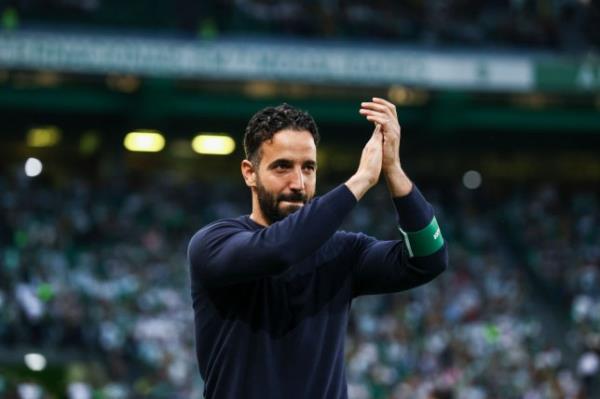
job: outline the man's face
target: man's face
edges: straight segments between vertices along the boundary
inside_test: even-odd
[[[314,197],[316,184],[316,146],[312,135],[307,131],[298,131],[285,129],[275,134],[271,140],[262,143],[261,148],[262,156],[256,172],[256,193],[261,211],[268,222],[273,223],[282,219],[300,208]]]

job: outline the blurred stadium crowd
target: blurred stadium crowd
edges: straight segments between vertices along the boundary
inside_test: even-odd
[[[402,294],[358,298],[354,303],[347,344],[347,369],[350,399],[440,399],[453,398],[476,399],[578,399],[589,398],[590,385],[597,383],[600,345],[600,194],[584,188],[562,192],[554,185],[533,186],[499,195],[482,188],[477,191],[423,184],[421,188],[435,207],[450,249],[450,269],[430,285]],[[148,397],[153,398],[178,398],[201,397],[202,387],[193,350],[193,326],[186,257],[186,242],[197,228],[216,219],[249,213],[249,194],[235,181],[176,183],[165,177],[126,178],[117,176],[105,181],[75,181],[58,187],[25,178],[0,180],[0,341],[3,353],[21,349],[47,354],[49,367],[67,368],[63,394],[71,399]],[[382,239],[397,237],[388,192],[380,185],[353,211],[344,229],[364,231]],[[38,382],[0,373],[0,397],[41,398],[47,390]]]
[[[186,248],[193,232],[216,219],[249,213],[250,197],[239,180],[189,181],[150,171],[140,176],[124,174],[107,178],[71,180],[63,176],[56,181],[0,174],[0,398],[33,399],[64,397],[71,399],[202,398],[202,383],[196,364]],[[593,399],[600,391],[600,194],[593,186],[567,186],[566,182],[522,185],[505,181],[475,189],[416,180],[434,206],[450,251],[450,269],[429,285],[402,294],[362,297],[354,301],[346,348],[349,399]],[[291,38],[404,44],[421,49],[482,49],[485,54],[500,54],[503,50],[593,54],[600,50],[600,3],[594,0],[371,0],[202,0],[0,0],[0,28],[4,34],[13,30],[43,29],[65,32],[96,29],[114,35],[168,35],[189,38],[212,39],[220,37]],[[381,185],[368,194],[348,219],[344,229],[365,232],[381,239],[398,238],[392,206],[385,188]],[[47,361],[45,378],[24,368],[22,353],[42,353]],[[7,121],[14,117],[4,108]],[[329,187],[320,183],[322,193]]]
[[[207,38],[212,38],[220,35],[239,34],[311,37],[343,39],[385,39],[417,45],[437,45],[513,47],[580,51],[600,46],[600,32],[597,28],[600,18],[600,8],[594,0],[512,0],[508,1],[446,0],[373,1],[353,0],[274,1],[270,0],[216,0],[199,2],[191,0],[163,1],[131,0],[125,3],[117,0],[4,0],[4,26],[11,28],[21,25],[27,27],[35,26],[70,25],[74,27],[103,27],[145,30],[149,33],[164,32],[185,32]]]

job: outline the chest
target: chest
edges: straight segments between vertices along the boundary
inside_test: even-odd
[[[274,335],[288,334],[294,330],[301,330],[311,323],[315,322],[327,324],[330,320],[338,325],[340,317],[346,317],[351,302],[351,273],[348,266],[334,259],[307,259],[300,263],[291,267],[281,275],[260,279],[246,283],[227,287],[208,293],[209,298],[219,316],[223,320],[240,322],[248,326],[253,330],[265,330]]]

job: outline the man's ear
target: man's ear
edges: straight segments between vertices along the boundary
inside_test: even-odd
[[[255,187],[256,185],[256,172],[254,168],[254,165],[249,160],[245,159],[241,162],[241,172],[245,182],[248,187]]]

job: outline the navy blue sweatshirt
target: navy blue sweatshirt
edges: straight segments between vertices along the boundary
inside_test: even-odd
[[[421,285],[431,280],[445,269],[447,264],[446,246],[429,256],[409,258],[403,240],[380,241],[361,233],[351,233],[337,230],[357,202],[350,190],[343,184],[322,196],[316,198],[294,213],[267,227],[257,224],[247,216],[217,221],[198,231],[191,240],[188,249],[191,277],[191,288],[195,318],[196,350],[200,373],[205,382],[205,399],[232,399],[255,398],[268,399],[347,398],[347,386],[344,361],[344,345],[351,301],[358,295],[397,292]],[[433,216],[433,210],[415,186],[409,195],[394,199],[400,226],[406,231],[417,231],[428,225]]]

